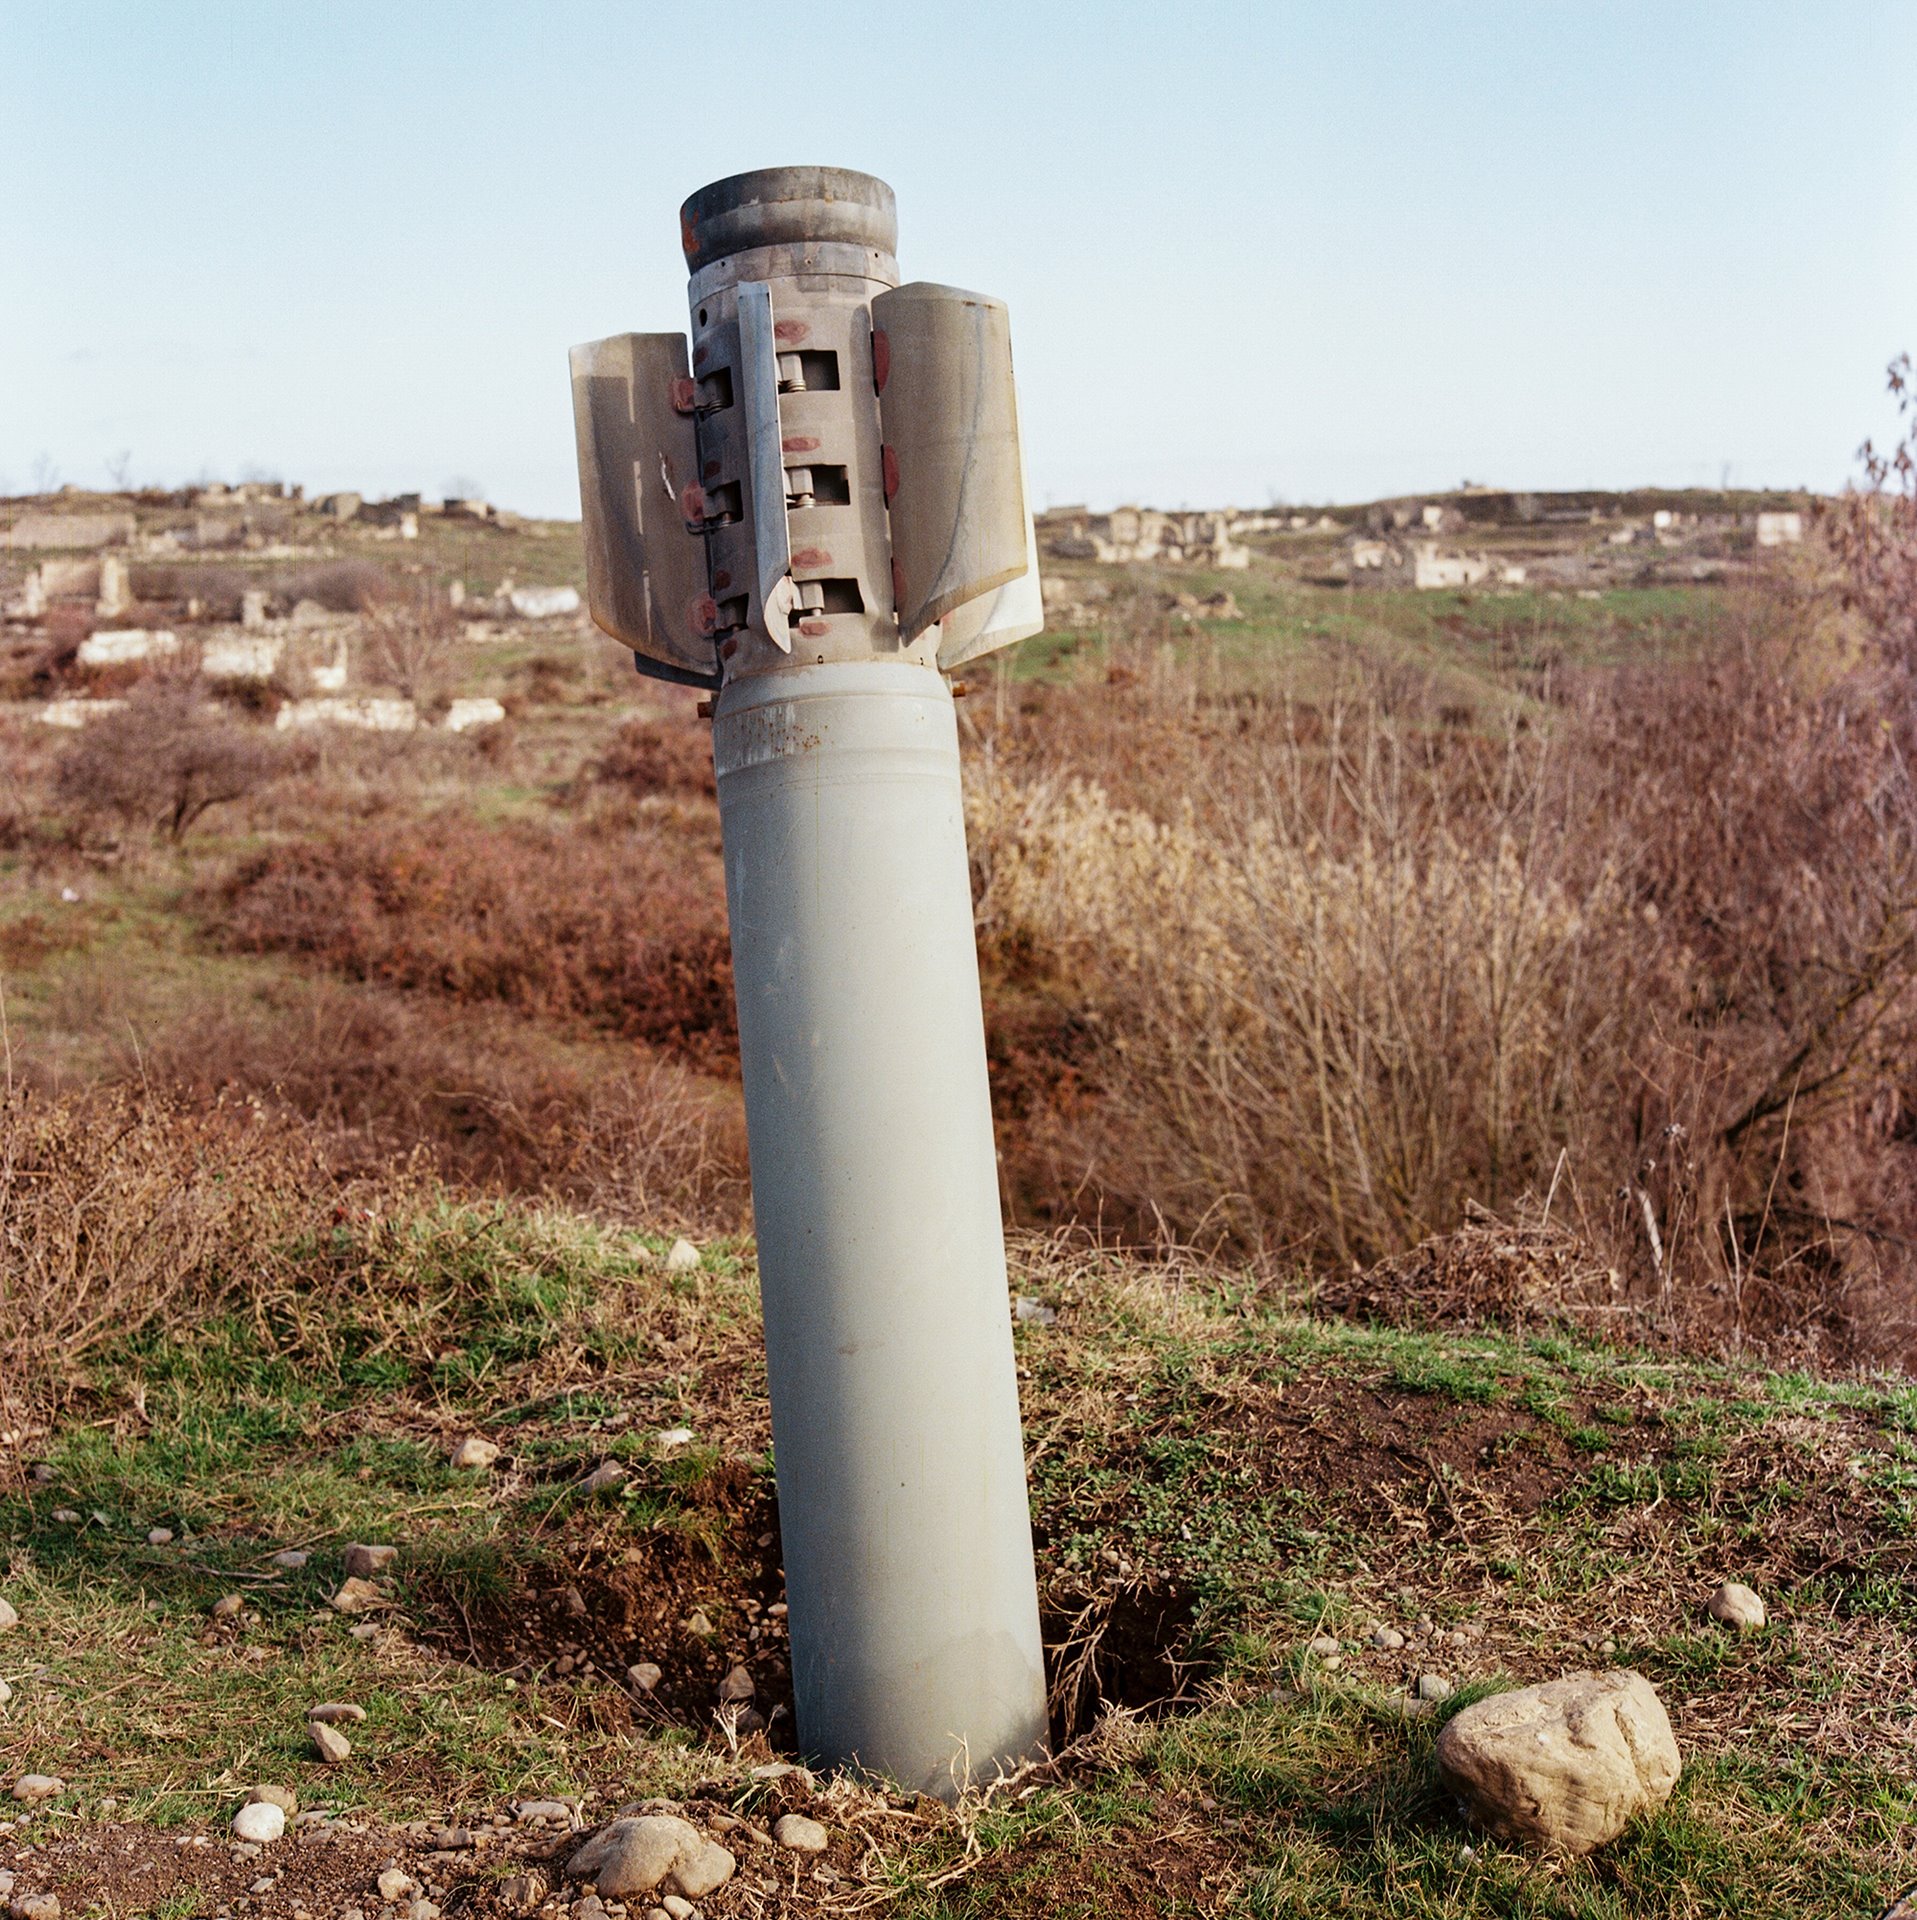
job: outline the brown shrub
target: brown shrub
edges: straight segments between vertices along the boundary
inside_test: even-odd
[[[124,709],[91,722],[62,754],[54,774],[56,801],[82,817],[114,816],[128,829],[144,829],[177,842],[212,808],[238,800],[268,783],[290,765],[290,750],[274,736],[238,719],[209,696],[196,678],[183,674],[152,675],[136,684]]]
[[[0,1099],[0,1407],[55,1398],[104,1338],[136,1335],[184,1300],[215,1301],[256,1286],[279,1245],[295,1235],[319,1231],[330,1216],[334,1188],[301,1134],[251,1105],[196,1107],[170,1097],[106,1088],[51,1099],[11,1085]]]
[[[119,1070],[128,1078],[182,1089],[198,1100],[263,1097],[291,1109],[314,1127],[330,1164],[344,1175],[374,1177],[386,1166],[424,1151],[437,1175],[461,1190],[548,1197],[623,1223],[735,1231],[747,1215],[743,1118],[736,1085],[704,1082],[680,1065],[613,1048],[566,1046],[497,1009],[453,1007],[376,988],[293,979],[242,1005],[205,1006],[125,1052]]]
[[[635,717],[623,723],[608,749],[586,769],[590,777],[638,793],[684,793],[716,798],[716,780],[709,729],[700,724]]]
[[[970,818],[987,975],[1039,991],[1078,1016],[1061,1087],[1007,1144],[1013,1193],[1052,1179],[1051,1216],[1092,1217],[1121,1232],[1222,1238],[1268,1259],[1301,1251],[1334,1270],[1381,1259],[1458,1225],[1470,1203],[1505,1212],[1549,1194],[1661,1324],[1858,1353],[1904,1351],[1917,1301],[1917,1170],[1908,1064],[1917,1036],[1917,806],[1895,736],[1866,681],[1814,682],[1795,653],[1789,610],[1749,616],[1739,637],[1703,664],[1601,681],[1545,725],[1489,740],[1421,729],[1370,701],[1309,712],[1254,698],[1221,715],[1197,687],[1123,691],[1160,709],[1141,733],[1152,740],[1184,709],[1207,740],[1206,769],[1169,805],[1154,751],[1135,780],[1114,752],[1107,784],[1047,771],[1034,741],[1015,776],[988,765],[970,787]],[[1085,764],[1074,708],[1060,726],[1059,768]]]
[[[731,1068],[738,1051],[719,865],[642,830],[604,832],[520,823],[487,826],[450,814],[418,821],[368,825],[355,833],[277,849],[251,861],[205,900],[225,940],[242,950],[298,952],[347,977],[428,990],[458,1002],[497,1002],[534,1014],[577,1019],[666,1050],[701,1068]]]

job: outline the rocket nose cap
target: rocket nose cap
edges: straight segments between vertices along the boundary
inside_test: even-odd
[[[681,240],[689,271],[696,273],[715,260],[753,248],[813,242],[848,243],[890,255],[896,253],[896,202],[891,188],[878,178],[851,170],[823,167],[787,167],[756,170],[722,179],[693,193],[681,207]]]

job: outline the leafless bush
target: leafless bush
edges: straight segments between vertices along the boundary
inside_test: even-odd
[[[115,817],[128,829],[146,829],[177,844],[210,809],[239,800],[274,779],[290,762],[285,745],[211,701],[194,676],[152,675],[136,685],[125,709],[94,721],[71,743],[55,770],[56,799],[76,815]]]
[[[1551,720],[1490,741],[1425,730],[1365,699],[1301,711],[1278,701],[1200,723],[1214,735],[1208,770],[1169,807],[1152,771],[1133,789],[1043,769],[1040,754],[972,782],[971,824],[987,975],[1066,983],[1093,1039],[1083,1066],[1092,1091],[1051,1127],[1060,1206],[1122,1230],[1218,1236],[1265,1255],[1299,1251],[1336,1270],[1379,1259],[1459,1224],[1471,1203],[1502,1212],[1550,1197],[1663,1323],[1877,1352],[1901,1342],[1917,1290],[1917,1185],[1908,1066],[1917,1038],[1917,806],[1900,749],[1867,681],[1815,679],[1793,647],[1791,616],[1751,611],[1740,634],[1699,665],[1607,678]]]
[[[395,687],[424,711],[444,705],[453,679],[459,634],[458,618],[435,584],[424,579],[390,586],[365,602],[361,618],[362,667],[369,680]]]

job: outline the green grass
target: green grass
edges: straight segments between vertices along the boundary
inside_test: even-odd
[[[901,1914],[1188,1912],[1280,1915],[1555,1916],[1860,1913],[1916,1867],[1917,1808],[1884,1683],[1916,1628],[1906,1540],[1915,1460],[1906,1385],[1733,1370],[1545,1335],[1423,1333],[1312,1319],[1226,1275],[1164,1275],[1045,1248],[1022,1255],[1013,1285],[1062,1303],[1058,1325],[1017,1327],[1045,1590],[1067,1610],[1117,1588],[1184,1595],[1187,1654],[1207,1664],[1191,1710],[1154,1722],[1107,1721],[1061,1779],[1026,1798],[879,1838]],[[640,1551],[687,1554],[719,1588],[759,1560],[738,1504],[770,1476],[750,1247],[716,1245],[697,1274],[669,1283],[652,1240],[532,1209],[431,1204],[281,1252],[303,1278],[253,1307],[205,1314],[110,1348],[38,1450],[54,1477],[0,1493],[0,1581],[24,1621],[1,1645],[0,1766],[59,1765],[73,1811],[109,1795],[155,1824],[211,1820],[256,1777],[316,1784],[302,1714],[320,1696],[359,1700],[358,1761],[324,1779],[330,1801],[391,1817],[486,1805],[518,1792],[638,1797],[732,1776],[742,1805],[758,1787],[691,1728],[635,1735],[542,1662],[513,1678],[462,1659],[462,1624]],[[1437,1669],[1474,1694],[1608,1660],[1637,1664],[1671,1702],[1688,1771],[1670,1806],[1588,1861],[1555,1867],[1473,1835],[1437,1787],[1430,1751],[1438,1720],[1405,1717],[1407,1679]],[[370,1638],[324,1608],[355,1538],[404,1544],[395,1608]],[[1769,1630],[1737,1638],[1703,1620],[1701,1599],[1724,1576],[1756,1583],[1775,1609]],[[509,1448],[509,1472],[454,1472],[446,1452],[464,1431],[487,1431]],[[608,1455],[630,1470],[612,1494],[583,1498],[579,1474]],[[1325,1628],[1350,1649],[1334,1674],[1302,1650]],[[1402,1654],[1370,1648],[1374,1620],[1412,1635]],[[1463,1646],[1421,1636],[1420,1620],[1484,1633]],[[207,1609],[227,1591],[247,1600],[239,1622],[215,1625]],[[269,1557],[292,1544],[313,1556],[291,1573]],[[693,1443],[663,1451],[654,1436],[683,1423]]]

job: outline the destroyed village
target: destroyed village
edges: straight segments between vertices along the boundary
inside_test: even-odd
[[[647,8],[239,9],[2,1],[22,174],[0,240],[47,271],[0,310],[0,1920],[1716,1920],[1917,1920],[1917,405],[1910,17],[1874,3],[1841,18],[1722,16],[1376,12],[1420,59],[1385,71],[1356,21],[1228,6],[1231,45],[1121,3],[1100,48],[1043,11],[930,9],[882,47],[842,8],[809,39],[755,0],[700,53]],[[708,95],[746,44],[770,51],[805,129],[714,119]],[[192,239],[151,197],[214,128],[247,166],[195,178]],[[838,115],[885,97],[917,106],[893,126]]]

